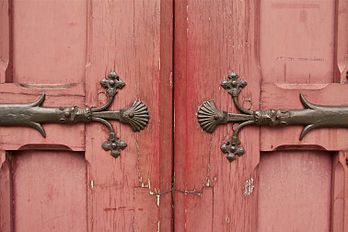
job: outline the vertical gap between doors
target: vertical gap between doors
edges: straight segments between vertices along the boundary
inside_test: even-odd
[[[172,75],[171,79],[172,83],[172,113],[172,129],[171,127],[172,135],[172,145],[171,150],[172,158],[171,163],[172,161],[171,180],[171,228],[172,232],[176,231],[175,230],[174,216],[175,212],[175,203],[174,199],[175,195],[175,174],[174,163],[175,165],[174,158],[174,153],[175,149],[174,148],[175,128],[175,101],[174,97],[175,85],[175,80],[174,63],[175,65],[174,58],[175,49],[174,51],[175,30],[175,0],[173,0],[172,3]]]
[[[13,82],[14,69],[13,62],[14,61],[13,52],[14,47],[13,45],[14,23],[14,0],[8,0],[8,34],[9,32],[8,41],[8,64],[5,73],[5,83],[9,83]]]

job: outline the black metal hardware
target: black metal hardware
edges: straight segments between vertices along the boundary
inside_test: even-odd
[[[34,102],[26,104],[0,104],[0,126],[20,126],[31,127],[39,131],[43,137],[46,137],[46,133],[41,124],[50,123],[73,124],[80,123],[99,122],[105,125],[109,131],[109,136],[106,142],[102,143],[102,148],[107,151],[111,150],[111,155],[116,158],[120,155],[121,151],[128,145],[117,136],[112,125],[108,120],[115,120],[130,125],[133,131],[139,131],[145,128],[149,121],[149,114],[147,106],[141,100],[136,100],[130,108],[127,108],[116,111],[107,111],[113,101],[115,96],[118,92],[118,90],[123,88],[125,84],[113,70],[105,79],[100,81],[101,86],[105,89],[108,99],[106,103],[99,107],[80,107],[76,106],[70,107],[60,107],[56,108],[42,107],[45,99],[45,94],[43,94]]]
[[[229,139],[221,145],[221,150],[230,162],[236,159],[236,156],[244,155],[245,151],[238,137],[240,130],[244,127],[250,125],[278,127],[280,126],[299,125],[303,125],[305,126],[300,135],[300,140],[302,140],[307,133],[316,128],[335,128],[339,127],[348,128],[348,106],[327,106],[317,105],[310,102],[300,93],[300,100],[304,107],[304,109],[277,109],[255,110],[255,111],[243,108],[239,101],[239,96],[240,92],[247,84],[245,80],[240,80],[238,74],[232,72],[227,79],[222,81],[221,85],[231,96],[235,106],[241,112],[240,114],[221,111],[216,108],[214,101],[205,101],[199,108],[197,115],[198,121],[203,130],[211,134],[219,124],[235,123],[239,124]]]

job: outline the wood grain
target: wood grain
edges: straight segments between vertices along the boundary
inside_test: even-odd
[[[257,190],[248,195],[244,195],[244,184],[251,179],[256,180],[255,169],[259,159],[259,140],[257,128],[249,128],[243,131],[241,137],[245,146],[247,155],[230,164],[222,154],[219,147],[232,133],[232,126],[228,125],[218,128],[212,136],[204,133],[197,124],[196,113],[199,105],[205,100],[214,99],[218,107],[226,111],[235,111],[229,95],[219,87],[220,81],[226,78],[228,72],[234,70],[250,83],[248,90],[244,91],[241,97],[246,107],[259,103],[259,73],[256,67],[257,60],[258,12],[258,5],[253,1],[210,1],[186,0],[175,2],[175,39],[174,43],[175,109],[175,155],[174,159],[175,175],[175,215],[174,219],[176,231],[256,231],[256,210]]]
[[[89,1],[88,5],[87,60],[85,81],[86,85],[86,104],[106,101],[103,94],[95,95],[101,91],[97,81],[114,68],[126,85],[116,97],[111,109],[117,109],[131,105],[134,100],[140,99],[148,105],[151,119],[148,128],[141,132],[136,134],[127,126],[114,123],[118,136],[126,141],[128,145],[119,158],[115,159],[101,149],[100,145],[104,140],[105,129],[97,124],[86,127],[86,158],[89,164],[88,169],[88,182],[89,186],[88,199],[88,231],[170,231],[171,225],[171,196],[172,148],[172,98],[171,61],[172,37],[172,1],[161,0],[141,1]]]

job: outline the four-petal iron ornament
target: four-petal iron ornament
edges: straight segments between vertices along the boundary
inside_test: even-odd
[[[112,125],[108,120],[116,120],[129,125],[136,132],[142,130],[148,125],[149,119],[149,114],[147,106],[141,100],[136,100],[130,108],[126,108],[116,111],[106,111],[111,105],[118,91],[124,87],[125,83],[121,80],[116,72],[112,71],[106,78],[100,81],[101,86],[105,89],[108,98],[106,103],[99,107],[80,107],[76,106],[70,107],[65,107],[51,108],[42,106],[45,99],[45,94],[43,94],[34,102],[26,104],[0,104],[0,126],[22,126],[31,127],[39,131],[43,137],[46,137],[46,133],[41,124],[51,123],[72,124],[80,123],[99,122],[105,125],[109,132],[109,136],[106,142],[102,143],[102,148],[107,151],[110,151],[112,156],[116,158],[120,155],[121,151],[128,145],[117,136]]]
[[[216,127],[221,124],[234,123],[238,123],[238,125],[229,139],[221,145],[221,150],[226,156],[231,163],[238,156],[244,155],[245,151],[238,136],[241,129],[246,126],[250,125],[280,127],[278,126],[301,125],[305,126],[298,139],[302,140],[307,133],[316,128],[336,128],[340,127],[344,128],[348,128],[348,106],[329,106],[317,105],[310,102],[300,93],[300,100],[305,109],[278,109],[252,110],[247,109],[242,106],[239,101],[239,95],[242,89],[248,85],[246,81],[239,79],[239,75],[233,72],[228,75],[227,80],[222,80],[221,85],[231,96],[235,106],[241,113],[230,113],[218,110],[215,105],[214,100],[206,101],[199,107],[197,115],[198,121],[203,130],[209,133],[213,133]]]

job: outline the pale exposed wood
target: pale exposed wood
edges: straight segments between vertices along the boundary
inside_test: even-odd
[[[237,72],[250,83],[247,90],[243,92],[241,98],[246,107],[259,104],[259,73],[257,69],[258,8],[257,1],[214,1],[186,0],[175,2],[175,11],[174,75],[175,79],[175,155],[174,159],[176,191],[175,198],[175,230],[180,231],[256,231],[256,220],[255,213],[256,209],[257,191],[253,191],[250,195],[244,195],[244,186],[246,181],[257,178],[254,171],[259,159],[259,140],[257,128],[249,128],[243,131],[241,137],[243,141],[247,141],[245,145],[247,155],[238,159],[230,164],[220,151],[220,144],[226,140],[232,133],[232,125],[226,125],[219,128],[211,135],[204,133],[197,123],[196,114],[198,106],[205,100],[214,99],[218,107],[226,111],[235,111],[229,95],[219,87],[220,82],[232,70]],[[255,180],[253,185],[257,190],[257,184]]]

